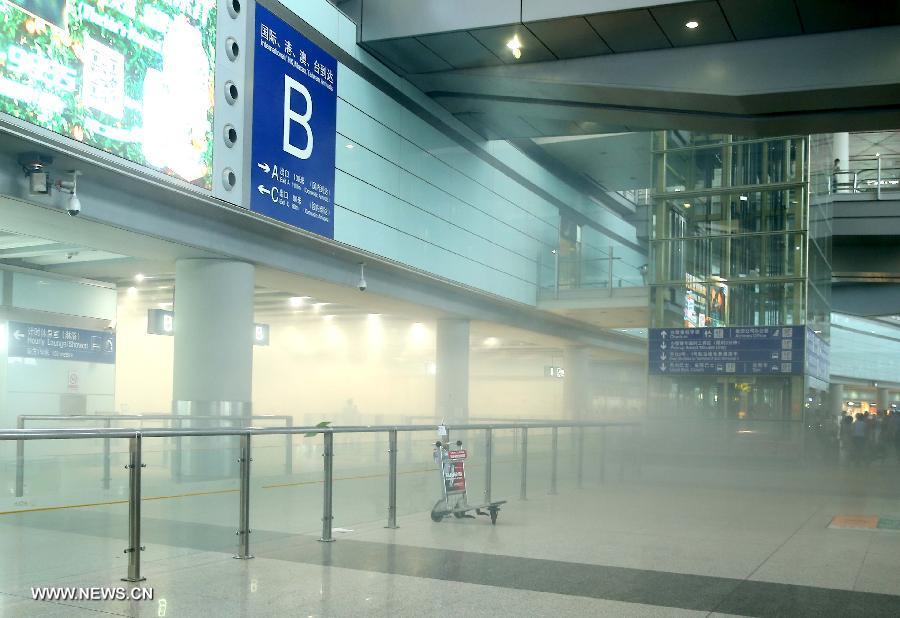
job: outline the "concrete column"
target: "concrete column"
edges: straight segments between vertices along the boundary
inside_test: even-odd
[[[572,346],[565,349],[564,364],[565,373],[563,389],[564,418],[571,420],[585,420],[591,407],[590,349],[582,346]]]
[[[467,421],[469,417],[469,356],[470,322],[464,319],[442,319],[437,321],[436,338],[435,411],[437,420],[443,420],[448,423],[458,423]]]
[[[879,411],[883,413],[888,409],[891,402],[891,399],[889,391],[887,388],[878,388],[877,395],[877,406]]]
[[[833,155],[832,160],[839,160],[839,169],[844,170],[849,168],[849,156],[850,151],[849,144],[849,133],[833,133]],[[840,183],[845,184],[852,180],[852,176],[848,174],[839,174],[836,180]],[[847,188],[841,188],[839,192],[846,192]]]
[[[842,384],[832,383],[829,389],[831,412],[836,418],[840,418],[842,414],[842,408],[844,396]]]
[[[251,412],[254,297],[254,266],[247,263],[215,259],[183,259],[176,262],[173,412],[186,418],[183,427],[229,427],[249,425]],[[230,438],[193,438],[183,442],[181,473],[189,476],[216,477],[236,472],[235,459],[227,449],[234,447]],[[230,420],[194,419],[190,417],[222,417]]]

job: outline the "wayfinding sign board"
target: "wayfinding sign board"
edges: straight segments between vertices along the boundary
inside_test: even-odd
[[[107,331],[96,331],[45,325],[16,322],[8,322],[8,356],[16,358],[29,358],[112,364],[115,364],[115,334]]]
[[[771,327],[668,328],[649,330],[649,373],[660,375],[803,375],[806,328],[802,326],[777,326]]]
[[[329,238],[334,237],[334,203],[337,85],[337,61],[261,4],[256,4],[254,59],[250,206],[253,211]]]

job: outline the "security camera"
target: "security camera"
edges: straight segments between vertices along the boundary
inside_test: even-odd
[[[67,212],[70,216],[74,217],[80,214],[82,209],[80,201],[77,195],[73,193],[70,198],[67,207]]]
[[[76,169],[68,172],[71,176],[71,180],[61,180],[57,182],[57,189],[71,194],[66,207],[67,213],[73,217],[77,216],[81,213],[82,207],[79,199],[77,195],[77,177],[81,174]]]
[[[364,270],[365,272],[365,264],[366,263],[362,262],[359,264],[360,268],[360,278],[358,284],[358,289],[362,292],[366,291],[367,287],[367,283],[365,277]]]

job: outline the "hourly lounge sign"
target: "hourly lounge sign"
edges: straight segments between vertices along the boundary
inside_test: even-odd
[[[111,364],[115,364],[115,334],[108,331],[95,331],[55,326],[15,322],[8,322],[8,356],[12,358],[28,358]]]

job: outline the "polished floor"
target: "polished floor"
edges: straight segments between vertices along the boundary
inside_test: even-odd
[[[431,522],[426,512],[403,515],[395,531],[352,511],[351,501],[335,512],[336,543],[318,543],[316,520],[305,516],[301,525],[287,493],[264,493],[252,537],[253,561],[234,561],[233,494],[212,494],[145,503],[143,571],[155,593],[154,601],[56,603],[31,601],[31,586],[116,586],[126,570],[124,504],[0,515],[0,614],[14,616],[68,616],[108,614],[132,616],[416,616],[452,612],[463,615],[540,616],[598,615],[625,616],[736,615],[759,616],[900,616],[900,531],[888,529],[838,529],[829,526],[835,517],[868,515],[900,520],[900,474],[893,467],[802,470],[645,469],[640,478],[628,472],[581,490],[567,488],[556,497],[532,487],[528,501],[511,499],[494,527],[486,519]]]

